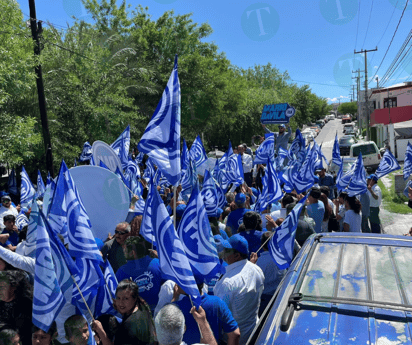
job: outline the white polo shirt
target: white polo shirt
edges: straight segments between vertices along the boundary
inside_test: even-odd
[[[251,156],[245,153],[243,153],[242,158],[242,162],[244,173],[250,173],[252,169],[253,165],[253,160]]]
[[[372,195],[368,189],[368,193],[370,201],[370,207],[380,207],[382,200],[382,193],[380,188],[377,183],[372,187],[372,191],[377,195],[378,195],[378,199],[376,200]]]

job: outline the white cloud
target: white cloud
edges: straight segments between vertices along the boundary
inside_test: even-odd
[[[379,66],[374,66],[374,69],[377,69],[378,67]]]

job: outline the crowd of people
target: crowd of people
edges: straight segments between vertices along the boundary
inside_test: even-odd
[[[179,285],[163,277],[156,248],[139,234],[143,216],[133,210],[136,199],[132,201],[127,219],[116,226],[113,237],[109,234],[105,242],[97,241],[103,259],[109,261],[118,281],[113,306],[116,311],[115,315],[101,315],[89,324],[85,317],[73,311],[72,315],[60,314],[47,333],[32,324],[33,277],[36,263],[34,258],[26,254],[25,238],[30,220],[31,208],[21,208],[17,200],[5,191],[1,191],[0,224],[0,344],[91,344],[92,336],[99,344],[160,344],[165,345],[205,343],[210,344],[245,344],[286,273],[286,269],[279,269],[269,254],[268,241],[299,201],[307,195],[307,200],[300,214],[295,237],[295,255],[311,234],[336,231],[380,233],[379,209],[381,204],[382,194],[375,175],[368,176],[368,191],[359,197],[350,196],[343,192],[337,194],[334,178],[323,169],[316,170],[316,184],[305,193],[285,192],[279,201],[271,204],[261,213],[252,207],[262,191],[258,180],[265,172],[262,165],[253,165],[253,152],[244,143],[236,148],[242,159],[245,182],[226,194],[226,206],[209,215],[209,221],[222,269],[212,279],[206,280],[201,276],[194,276],[201,298],[201,308],[192,307],[191,299]],[[178,226],[187,204],[179,198],[180,188],[174,196],[171,188],[162,188],[162,198]],[[276,148],[286,146],[290,135],[290,128],[281,125],[275,139]],[[142,196],[147,197],[147,187]],[[143,173],[144,159],[141,168]]]

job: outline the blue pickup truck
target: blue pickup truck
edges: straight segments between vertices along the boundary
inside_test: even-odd
[[[249,339],[247,344],[383,344],[412,344],[412,237],[369,234],[337,233],[313,234],[306,242],[296,257]]]

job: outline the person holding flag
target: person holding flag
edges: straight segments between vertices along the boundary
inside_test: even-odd
[[[369,217],[370,227],[372,233],[381,233],[381,224],[379,216],[380,207],[382,200],[382,193],[380,188],[377,183],[378,177],[374,174],[370,174],[367,179],[368,187],[367,185],[368,190],[368,194],[370,199],[370,213]]]

